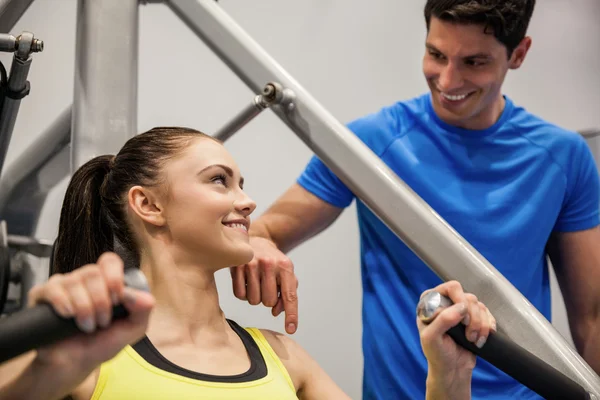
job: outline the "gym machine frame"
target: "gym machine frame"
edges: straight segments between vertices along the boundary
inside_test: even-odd
[[[579,384],[592,395],[600,399],[600,378],[534,306],[478,252],[402,181],[367,147],[321,105],[222,10],[214,0],[167,0],[163,1],[139,1],[143,3],[165,3],[257,96],[215,135],[224,141],[268,107],[404,242],[443,280],[455,279],[487,305],[498,321],[499,331],[542,360]],[[0,217],[7,222],[8,233],[20,238],[33,237],[41,209],[49,190],[72,171],[91,158],[101,154],[115,153],[126,140],[137,132],[138,0],[78,0],[74,102],[4,173],[0,182]],[[0,32],[8,32],[33,0],[0,0]],[[581,132],[589,137],[597,135],[597,130]]]

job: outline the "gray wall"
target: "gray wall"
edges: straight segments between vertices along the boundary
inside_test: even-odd
[[[346,122],[395,101],[417,95],[427,90],[420,68],[425,33],[422,15],[423,1],[361,0],[222,0],[218,3],[285,68],[339,120]],[[141,14],[139,88],[139,131],[158,125],[187,125],[212,133],[251,100],[253,95],[164,5],[142,6]],[[531,25],[533,46],[522,70],[508,74],[505,90],[516,102],[551,121],[572,129],[600,127],[600,23],[600,3],[596,0],[578,0],[575,8],[572,1],[546,0],[539,3]],[[352,205],[329,230],[291,253],[300,281],[300,328],[295,337],[352,398],[360,398],[362,364],[361,345],[361,293],[358,254],[358,230]],[[71,102],[73,89],[75,17],[76,3],[72,0],[37,0],[12,33],[30,30],[45,41],[45,52],[36,55],[30,75],[32,94],[24,100],[9,151],[8,164]],[[246,176],[248,193],[258,202],[257,216],[294,181],[310,156],[310,151],[277,119],[267,111],[227,143]],[[222,271],[217,275],[225,314],[243,324],[283,331],[283,318],[273,319],[267,308],[250,306],[233,298],[228,272]],[[46,204],[37,234],[40,238],[55,238],[59,209],[66,186],[64,181],[54,189]],[[555,325],[560,332],[570,338],[560,294],[554,298]],[[9,66],[10,57],[4,53],[0,58]],[[600,144],[592,143],[596,151],[600,151]]]

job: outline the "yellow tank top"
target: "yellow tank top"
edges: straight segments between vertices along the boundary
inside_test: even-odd
[[[282,363],[261,332],[254,328],[242,328],[232,321],[228,321],[243,341],[251,360],[251,367],[246,373],[228,377],[199,374],[177,366],[164,359],[146,338],[133,346],[127,346],[113,359],[101,365],[97,384],[91,400],[129,400],[136,399],[159,400],[200,400],[264,400],[268,399],[287,400],[297,400],[296,392],[290,376]]]

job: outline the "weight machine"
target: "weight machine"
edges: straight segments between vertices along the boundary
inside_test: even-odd
[[[540,313],[478,252],[402,181],[366,146],[315,99],[212,0],[167,0],[163,2],[257,95],[214,135],[222,140],[228,139],[268,107],[403,241],[443,280],[455,279],[487,305],[497,319],[500,332],[558,373],[565,376],[586,392],[586,398],[600,398],[600,378]],[[42,206],[50,189],[71,172],[90,159],[101,154],[116,153],[125,141],[137,133],[138,10],[140,4],[163,3],[158,0],[78,0],[75,82],[73,104],[3,173],[0,187],[0,291],[12,282],[20,285],[20,295],[10,300],[6,311],[19,309],[36,275],[36,265],[24,257],[25,253],[48,258],[53,243],[32,238]],[[0,134],[0,161],[4,158],[18,109],[18,97],[27,93],[23,86],[10,88],[10,79],[24,82],[27,68],[11,71],[8,90],[3,92],[2,120]],[[9,32],[33,0],[0,0],[0,32]],[[20,46],[0,48],[22,56],[21,43],[28,51],[27,62],[31,62],[31,53],[43,49],[43,43],[27,32],[16,38]],[[580,132],[590,138],[600,134],[596,129]],[[521,379],[527,379],[536,371],[525,371]],[[548,375],[548,385],[557,381]],[[7,33],[0,38],[13,41]]]

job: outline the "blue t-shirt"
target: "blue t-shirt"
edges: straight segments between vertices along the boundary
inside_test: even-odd
[[[385,108],[350,123],[348,127],[405,182],[504,275],[550,321],[551,301],[545,247],[550,234],[555,231],[576,231],[591,228],[599,224],[599,184],[598,173],[590,150],[581,136],[553,125],[516,106],[508,97],[500,119],[488,129],[476,131],[453,127],[440,120],[433,110],[430,93]],[[363,399],[424,399],[427,364],[422,352],[415,320],[415,308],[421,292],[442,283],[440,279],[357,198],[357,207],[361,244],[361,270],[363,290],[363,344],[364,366]],[[540,397],[480,358],[473,374],[472,399],[523,399]],[[298,181],[300,185],[323,200],[337,207],[348,207],[355,196],[318,158],[313,157]]]

